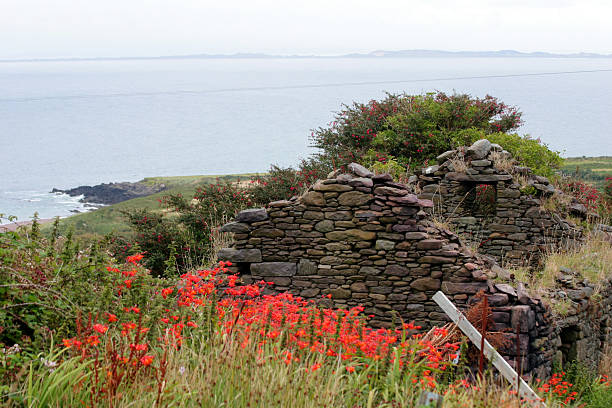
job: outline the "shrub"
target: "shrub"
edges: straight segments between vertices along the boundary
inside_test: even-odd
[[[166,195],[160,203],[164,211],[154,211],[143,209],[129,210],[123,212],[135,235],[132,242],[126,243],[119,241],[119,245],[115,246],[116,252],[128,254],[140,251],[147,253],[145,264],[155,276],[171,276],[186,269],[199,267],[213,255],[216,228],[226,222],[242,209],[252,206],[254,203],[248,191],[240,182],[234,183],[218,181],[214,184],[208,184],[198,188],[190,201],[180,194]]]
[[[69,234],[64,237],[56,236],[56,228],[51,238],[34,237],[24,228],[17,231],[0,234],[0,324],[0,349],[5,345],[20,344],[22,348],[40,348],[47,345],[52,339],[74,333],[76,316],[87,316],[103,310],[146,302],[155,288],[151,277],[141,268],[133,268],[126,276],[116,276],[110,273],[106,266],[112,265],[112,258],[100,248],[106,243],[95,243],[81,249]],[[113,288],[119,285],[131,285],[129,296],[118,297]]]
[[[443,152],[457,145],[462,145],[469,141],[469,134],[461,131],[472,130],[482,131],[486,135],[497,132],[506,132],[516,129],[521,123],[521,113],[490,96],[480,99],[464,94],[449,95],[440,92],[421,95],[397,95],[389,94],[381,101],[371,101],[366,104],[355,103],[351,106],[345,106],[328,128],[320,128],[312,132],[311,138],[314,146],[322,150],[321,154],[328,160],[337,160],[339,165],[354,161],[361,161],[370,149],[396,158],[401,165],[414,167],[422,166]]]
[[[506,150],[511,153],[513,157],[519,164],[530,168],[535,174],[550,177],[554,175],[556,170],[563,164],[563,160],[560,156],[558,152],[550,150],[547,145],[542,143],[539,139],[533,139],[529,135],[523,136],[516,134],[498,132],[487,134],[481,131],[469,133],[469,144],[486,137],[490,142],[499,144]]]
[[[268,174],[251,178],[251,186],[249,194],[253,202],[259,205],[265,205],[270,202],[280,200],[285,200],[302,193],[313,183],[319,178],[325,177],[324,171],[320,171],[316,168],[312,169],[304,169],[296,170],[290,167],[284,168],[272,165]]]

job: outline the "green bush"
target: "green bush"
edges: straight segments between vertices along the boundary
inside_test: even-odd
[[[389,94],[381,101],[371,101],[366,104],[355,103],[351,106],[345,106],[328,128],[320,128],[314,131],[311,138],[313,145],[321,150],[321,156],[340,165],[355,161],[361,162],[371,149],[384,156],[392,155],[403,166],[416,168],[424,165],[441,153],[459,145],[466,145],[471,135],[461,132],[467,130],[481,131],[486,135],[499,132],[507,132],[518,128],[521,123],[521,113],[490,96],[481,99],[465,94],[448,95],[441,92],[422,95],[397,95]]]
[[[529,135],[521,136],[515,133],[503,133],[499,132],[488,134],[481,132],[469,132],[469,144],[483,138],[486,138],[493,143],[499,144],[506,150],[511,153],[514,159],[521,165],[531,168],[535,174],[550,177],[554,175],[555,170],[559,169],[563,163],[563,159],[560,157],[559,152],[550,150],[547,145],[542,143],[537,139],[533,139]]]
[[[0,348],[18,343],[23,349],[47,347],[53,337],[56,342],[76,330],[75,321],[79,315],[84,319],[110,309],[131,306],[148,302],[151,293],[155,291],[155,285],[148,273],[141,269],[133,272],[141,277],[139,287],[133,286],[129,295],[119,296],[117,288],[128,278],[111,272],[106,268],[113,264],[113,260],[104,249],[107,243],[103,241],[83,247],[73,239],[70,232],[64,236],[58,236],[57,222],[51,237],[47,239],[36,233],[38,226],[35,222],[31,230],[21,229],[0,234],[0,330]]]
[[[285,200],[302,193],[312,184],[318,179],[323,178],[329,173],[331,167],[323,162],[313,158],[302,162],[300,166],[297,170],[291,167],[284,168],[274,165],[271,166],[269,171],[266,175],[253,177],[251,180],[251,185],[248,194],[254,204],[264,206],[270,202],[280,200]]]
[[[255,204],[245,188],[238,183],[220,182],[208,184],[198,188],[190,201],[180,194],[168,195],[162,201],[163,211],[153,211],[145,209],[127,210],[124,214],[134,233],[133,239],[125,241],[117,239],[114,247],[116,255],[127,255],[142,251],[147,254],[143,264],[156,276],[171,276],[183,270],[193,267],[199,267],[212,256],[216,228],[226,222],[242,209],[250,207]]]

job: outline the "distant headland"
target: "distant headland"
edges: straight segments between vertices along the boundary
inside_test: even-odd
[[[454,58],[593,58],[597,59],[604,58],[612,58],[612,54],[586,53],[587,52],[571,53],[525,52],[513,50],[485,51],[451,51],[419,49],[390,51],[386,50],[378,50],[367,53],[353,53],[333,55],[301,55],[293,54],[289,55],[257,53],[211,54],[199,54],[156,56],[114,57],[81,57],[35,58],[11,59],[0,59],[0,62],[30,62],[95,61],[134,60],[155,60],[166,59],[170,60],[193,59],[295,59],[318,58],[322,59],[337,58]]]

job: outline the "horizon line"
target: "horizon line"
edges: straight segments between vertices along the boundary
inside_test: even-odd
[[[130,60],[188,59],[297,59],[318,58],[322,59],[343,58],[390,58],[457,57],[484,58],[501,57],[510,58],[514,57],[527,58],[612,58],[612,54],[593,53],[589,52],[557,53],[542,51],[527,52],[512,50],[482,51],[456,51],[429,49],[406,49],[404,50],[377,50],[366,53],[353,52],[349,53],[328,55],[310,54],[272,54],[252,52],[252,53],[239,52],[228,54],[211,54],[207,53],[149,56],[111,56],[89,57],[41,57],[6,59],[0,59],[0,63],[31,62],[107,61]]]

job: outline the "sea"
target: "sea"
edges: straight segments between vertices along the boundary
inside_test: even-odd
[[[88,210],[74,197],[49,193],[53,189],[122,181],[136,181],[148,176],[166,176],[265,172],[271,164],[290,166],[313,153],[309,140],[312,129],[327,125],[344,104],[383,98],[386,92],[422,93],[436,91],[467,93],[481,97],[489,94],[521,109],[525,123],[519,132],[532,135],[566,156],[589,156],[612,155],[612,58],[359,58],[171,59],[0,62],[0,212],[26,222],[36,211],[42,219]]]

